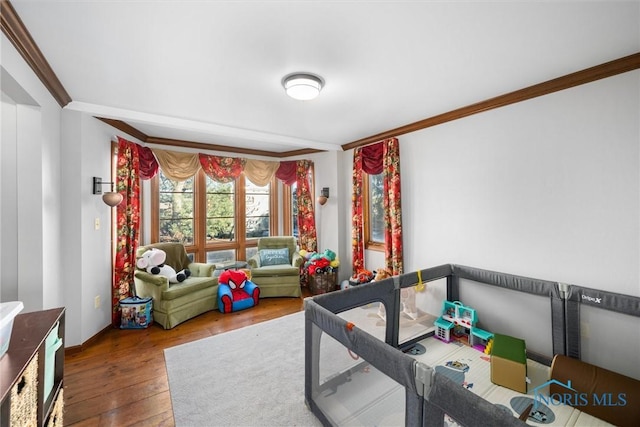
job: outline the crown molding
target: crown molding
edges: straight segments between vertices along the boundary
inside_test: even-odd
[[[159,137],[149,136],[130,125],[122,120],[112,119],[94,116],[97,119],[137,139],[145,143],[150,144],[206,150],[261,156],[283,158],[321,152],[325,150],[309,149],[302,149],[283,152],[277,152],[262,150],[240,148],[222,145],[202,143],[198,142],[172,139]]]
[[[131,126],[127,123],[120,120],[106,118],[95,116],[93,116],[97,119],[125,133],[143,142],[147,141],[148,137],[146,134]]]
[[[48,90],[62,108],[72,101],[71,97],[67,92],[33,39],[24,24],[11,4],[8,0],[2,0],[0,4],[0,24],[2,31],[12,43],[17,50]]]
[[[303,149],[280,152],[276,152],[264,150],[250,149],[241,148],[221,145],[171,139],[151,136],[147,138],[146,143],[151,144],[190,148],[234,153],[239,154],[262,156],[280,158],[291,157],[297,155],[302,155],[321,152],[326,150],[308,149]]]
[[[620,74],[640,68],[640,52],[566,75],[521,89],[425,119],[368,137],[342,145],[343,151],[378,142],[385,139],[413,132],[476,114],[563,90]]]

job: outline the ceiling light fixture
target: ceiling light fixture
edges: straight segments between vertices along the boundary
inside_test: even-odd
[[[308,73],[301,73],[299,72],[290,74],[284,77],[282,81],[282,84],[288,96],[298,100],[310,100],[316,98],[324,85],[324,80],[320,77],[316,75]]]

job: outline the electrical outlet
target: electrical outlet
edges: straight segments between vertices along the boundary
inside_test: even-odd
[[[95,230],[99,230],[100,228],[100,218],[98,217],[96,218],[95,219],[94,224]]]
[[[101,299],[100,295],[97,295],[94,300],[94,306],[97,310],[100,307],[101,303]]]

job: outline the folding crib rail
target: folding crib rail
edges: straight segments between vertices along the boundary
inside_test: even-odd
[[[449,290],[448,299],[452,301],[459,299],[460,279],[465,279],[489,285],[549,298],[551,308],[552,348],[553,354],[559,354],[566,355],[567,350],[566,345],[567,335],[564,294],[560,289],[559,283],[550,281],[509,274],[460,265],[452,265],[452,285]],[[535,359],[544,363],[547,361],[535,354]]]
[[[599,290],[573,285],[565,285],[567,289],[567,293],[565,303],[566,321],[567,329],[566,333],[567,341],[567,350],[566,355],[574,358],[581,359],[580,305],[590,306],[636,317],[640,317],[640,297],[626,295]]]
[[[308,406],[324,424],[330,423],[315,401],[316,391],[320,389],[319,368],[320,335],[316,328],[327,334],[374,367],[386,376],[391,378],[404,387],[406,391],[407,403],[412,409],[406,412],[406,425],[410,426],[419,425],[419,419],[414,408],[421,408],[421,400],[416,389],[414,369],[415,363],[414,359],[391,346],[377,339],[328,310],[311,299],[306,299],[305,304],[305,400]]]

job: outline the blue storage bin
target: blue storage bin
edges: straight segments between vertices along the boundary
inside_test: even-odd
[[[145,298],[137,297],[129,297],[120,301],[121,317],[120,329],[143,329],[148,327],[153,323],[152,308],[152,298],[150,297]]]

